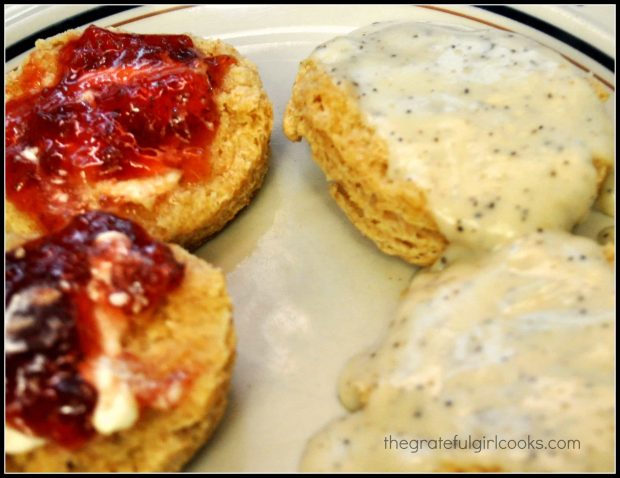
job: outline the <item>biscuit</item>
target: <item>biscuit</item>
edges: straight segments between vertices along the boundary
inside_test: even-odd
[[[162,364],[161,373],[190,367],[198,372],[178,403],[167,409],[145,408],[135,424],[130,428],[107,435],[97,434],[75,451],[51,442],[26,453],[6,456],[7,470],[23,472],[45,472],[178,471],[212,434],[224,414],[235,354],[235,336],[231,314],[231,302],[226,290],[225,279],[220,270],[189,254],[179,246],[171,245],[175,259],[185,266],[184,278],[179,287],[168,294],[164,302],[155,311],[146,326],[133,328],[124,340],[124,350],[144,361]]]
[[[298,141],[305,137],[312,150],[312,156],[327,175],[330,193],[356,227],[366,236],[373,240],[383,252],[401,257],[411,263],[421,265],[430,265],[441,255],[448,242],[439,231],[427,204],[423,191],[411,185],[392,181],[386,178],[388,158],[387,145],[367,122],[354,97],[338,87],[320,65],[311,60],[306,60],[301,64],[284,120],[284,132],[291,141]]]
[[[339,398],[350,414],[334,419],[309,441],[301,463],[301,471],[444,471],[607,471],[614,467],[614,363],[615,293],[613,279],[612,247],[603,248],[592,240],[562,232],[547,231],[523,237],[489,254],[463,260],[440,271],[420,271],[413,279],[382,338],[348,362],[339,379]],[[555,448],[551,440],[565,440],[576,438],[581,445]],[[516,440],[528,439],[517,447],[499,445],[498,439]],[[487,437],[489,447],[479,448]],[[444,447],[440,439],[453,441]]]
[[[153,177],[146,181],[113,181],[99,184],[84,193],[85,209],[102,209],[130,219],[145,227],[150,234],[160,240],[176,243],[193,248],[218,231],[248,204],[261,185],[268,166],[269,139],[272,126],[272,107],[262,86],[256,66],[242,56],[231,46],[217,40],[208,40],[192,37],[195,47],[207,56],[230,55],[236,59],[236,64],[231,65],[215,98],[220,115],[220,125],[210,148],[210,173],[206,180],[194,183],[177,183],[170,189]],[[27,92],[19,81],[30,64],[42,65],[47,75],[38,79],[30,93],[54,84],[60,49],[69,41],[80,36],[81,31],[71,30],[49,39],[37,41],[36,48],[19,68],[9,73],[6,79],[6,101],[16,98]],[[9,232],[27,235],[44,233],[44,228],[38,220],[19,209],[9,199],[6,210],[6,227]],[[100,200],[102,196],[115,199],[104,203]]]
[[[319,46],[312,55],[301,63],[284,117],[283,130],[290,141],[308,140],[313,157],[327,177],[330,193],[356,227],[385,253],[398,256],[415,265],[432,265],[463,230],[479,230],[496,228],[497,221],[481,226],[472,216],[480,217],[488,211],[471,210],[471,216],[446,216],[445,210],[439,211],[431,199],[438,183],[422,178],[430,183],[423,186],[420,177],[428,174],[414,169],[404,147],[417,147],[416,153],[428,153],[415,142],[429,144],[429,161],[424,167],[437,168],[442,161],[453,172],[461,167],[451,156],[458,157],[463,164],[476,158],[462,155],[475,143],[485,143],[494,134],[477,125],[478,117],[458,109],[460,104],[466,104],[491,118],[484,126],[505,128],[499,136],[509,139],[530,135],[530,124],[515,127],[499,113],[504,99],[501,86],[487,94],[479,92],[480,103],[465,103],[487,83],[456,62],[450,68],[428,59],[435,55],[448,64],[442,55],[444,38],[415,51],[427,57],[409,57],[409,48],[431,32],[449,37],[454,43],[469,33],[425,24],[389,22],[367,27]],[[584,166],[588,176],[588,192],[575,193],[572,217],[567,206],[566,185],[574,182],[569,178],[562,184],[535,185],[530,188],[544,193],[545,199],[527,205],[514,201],[524,220],[531,218],[531,224],[518,227],[501,242],[538,229],[569,229],[583,218],[610,169],[612,136],[601,116],[602,109],[593,113],[597,122],[605,126],[600,142],[593,148],[591,163]],[[589,77],[578,86],[585,104],[598,108],[596,96],[604,100],[607,94],[598,82]],[[464,181],[484,184],[485,158],[480,164],[481,180],[470,177],[451,178],[453,189],[446,192],[462,202],[476,201],[470,188],[466,196],[459,188]],[[438,69],[421,85],[403,80],[410,73],[411,78],[424,78],[418,69],[417,77],[412,72],[420,65]],[[556,224],[539,212],[541,203],[558,204],[557,216],[566,215]],[[572,67],[557,55],[541,47],[541,58],[552,58],[564,69]],[[537,176],[556,176],[554,161],[563,164],[558,158],[549,161],[549,171],[536,171]],[[506,50],[516,35],[504,39],[497,32],[492,39]],[[525,142],[524,154],[516,150],[509,154],[520,158],[533,157]],[[564,115],[548,107],[550,118],[561,119]],[[448,53],[462,48],[445,40]],[[477,61],[472,55],[465,50],[461,56]],[[536,44],[524,38],[524,49]],[[378,97],[370,98],[373,94],[386,96],[382,105]],[[540,137],[539,131],[532,127],[532,138]],[[468,141],[459,142],[460,135],[464,130]],[[526,94],[531,94],[526,83],[520,83]],[[475,48],[486,40],[471,40]],[[525,190],[533,177],[523,180]],[[444,95],[454,95],[454,100],[444,100]],[[527,113],[528,105],[524,102],[520,106]],[[411,130],[409,124],[415,124],[420,130]],[[494,207],[493,198],[487,198],[487,203]],[[445,112],[456,109],[452,118]],[[558,99],[548,93],[548,101]],[[512,172],[505,169],[502,174],[510,176]],[[500,175],[497,168],[489,174]],[[480,247],[489,251],[489,243]],[[549,196],[560,190],[557,198]],[[400,124],[391,123],[393,116]],[[516,95],[511,101],[518,105]],[[505,215],[513,214],[507,207]],[[493,147],[504,147],[500,142]]]

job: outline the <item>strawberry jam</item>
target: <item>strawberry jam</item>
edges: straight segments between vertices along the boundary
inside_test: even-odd
[[[77,447],[94,434],[91,417],[97,400],[96,388],[79,372],[85,362],[106,352],[102,337],[106,330],[97,325],[96,312],[113,317],[116,322],[132,322],[132,317],[153,311],[165,295],[179,286],[184,274],[184,266],[177,262],[168,246],[152,240],[142,228],[130,222],[107,213],[89,212],[75,217],[65,228],[47,236],[29,242],[6,254],[5,374],[7,423],[16,429],[49,439],[67,447]]]
[[[229,68],[237,60],[227,55],[207,57],[195,47],[190,37],[183,35],[144,35],[116,33],[90,25],[80,37],[66,43],[58,55],[58,69],[54,86],[40,89],[35,93],[27,92],[38,84],[34,76],[45,73],[27,63],[21,78],[22,94],[6,103],[6,192],[12,203],[50,231],[63,226],[71,215],[83,211],[85,207],[80,193],[90,184],[103,180],[124,180],[159,175],[174,169],[182,172],[181,182],[190,183],[203,179],[209,175],[209,147],[216,133],[220,120],[215,97]]]

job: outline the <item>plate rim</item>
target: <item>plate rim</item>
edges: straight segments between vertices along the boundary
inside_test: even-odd
[[[94,22],[116,17],[117,21],[107,26],[120,27],[148,18],[180,10],[198,7],[222,7],[218,5],[177,4],[172,6],[156,5],[91,5],[81,12],[59,20],[53,24],[26,35],[5,47],[5,65],[31,50],[34,46],[37,39],[50,37],[73,28],[79,28]],[[499,19],[511,21],[535,30],[582,54],[615,78],[615,50],[613,56],[605,50],[605,45],[595,45],[591,42],[581,38],[563,28],[548,21],[534,11],[529,10],[518,5],[513,6],[501,5],[460,5],[470,9],[474,8]],[[478,22],[497,29],[513,31],[510,27],[473,15],[473,11],[460,11],[459,6],[416,5],[416,7],[428,9]],[[17,22],[5,26],[5,39],[8,32],[15,32],[34,16],[48,13],[56,6],[50,6],[46,9],[32,11],[30,15],[18,16]],[[560,52],[567,59],[581,69],[591,74],[611,90],[615,91],[614,83],[598,74],[589,67]],[[579,17],[575,12],[568,12],[568,17],[586,24],[590,28],[597,29],[599,34],[603,31],[594,25],[587,17]],[[567,15],[560,5],[547,5],[550,12],[554,9]],[[610,32],[602,32],[603,36],[609,36]],[[260,5],[247,5],[251,8]]]

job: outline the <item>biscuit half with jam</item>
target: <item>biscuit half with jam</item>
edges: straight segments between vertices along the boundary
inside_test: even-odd
[[[158,239],[191,247],[218,231],[246,205],[261,185],[266,172],[272,119],[272,108],[264,90],[256,67],[224,42],[181,35],[139,35],[90,26],[84,32],[72,30],[46,40],[37,41],[36,48],[18,69],[8,74],[6,86],[6,124],[7,228],[10,233],[26,234],[51,232],[65,225],[73,215],[90,210],[105,210],[137,222]]]
[[[6,415],[5,444],[9,471],[170,471],[180,469],[213,432],[224,412],[235,353],[235,341],[230,302],[222,272],[177,247],[154,240],[144,229],[130,221],[108,213],[93,211],[75,217],[63,229],[27,242],[13,240],[6,255],[6,313],[5,318],[6,382]]]

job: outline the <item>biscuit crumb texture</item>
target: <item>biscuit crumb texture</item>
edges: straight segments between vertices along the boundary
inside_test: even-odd
[[[220,114],[220,125],[210,149],[211,175],[204,181],[193,185],[175,181],[168,185],[154,178],[138,181],[99,182],[85,192],[86,209],[102,209],[134,221],[142,226],[154,237],[163,241],[177,243],[190,248],[198,246],[207,238],[217,232],[248,204],[261,185],[268,166],[269,141],[273,120],[272,106],[263,88],[256,66],[244,58],[231,46],[217,40],[208,40],[192,37],[195,47],[207,55],[230,55],[237,59],[237,64],[230,67],[221,89],[215,98]],[[5,101],[51,86],[56,79],[58,53],[66,42],[81,35],[79,30],[71,30],[57,36],[36,42],[36,48],[20,67],[7,75]],[[6,212],[6,227],[9,232],[25,235],[44,233],[37,222],[7,201]],[[18,80],[24,67],[32,62],[43,65],[47,73],[34,87],[34,91],[23,91]],[[108,195],[105,205],[100,199]]]
[[[184,280],[180,288],[170,294],[145,325],[133,329],[124,344],[125,350],[148,362],[162,364],[161,373],[168,373],[181,369],[195,370],[197,374],[177,406],[167,410],[144,409],[134,427],[108,436],[98,435],[77,450],[71,451],[50,443],[30,452],[6,457],[6,470],[16,472],[116,472],[179,471],[211,435],[222,418],[226,405],[235,352],[235,337],[231,313],[231,303],[227,294],[223,273],[173,244],[175,258],[186,265]]]
[[[356,227],[366,236],[373,240],[384,253],[398,256],[416,265],[430,265],[438,258],[447,245],[426,205],[426,199],[422,191],[410,182],[388,178],[388,154],[387,145],[366,122],[353,95],[336,86],[329,75],[312,60],[305,60],[300,67],[284,120],[284,132],[291,141],[298,141],[304,136],[310,145],[313,157],[325,173],[329,182],[330,193]]]

